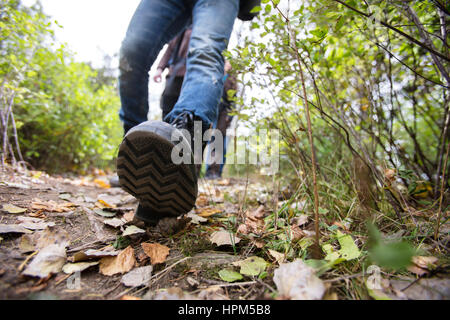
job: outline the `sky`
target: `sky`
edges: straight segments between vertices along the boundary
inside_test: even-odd
[[[80,61],[88,61],[92,62],[94,66],[101,66],[104,54],[113,55],[118,52],[122,41],[124,37],[130,20],[140,0],[41,0],[45,13],[51,16],[53,21],[55,19],[62,28],[55,28],[56,36],[59,41],[66,42],[71,50],[76,53],[76,59]],[[22,0],[25,5],[35,4],[36,0]]]

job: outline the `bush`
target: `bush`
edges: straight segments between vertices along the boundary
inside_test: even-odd
[[[101,167],[108,165],[114,157],[122,134],[122,129],[117,114],[120,103],[114,83],[113,77],[100,77],[98,73],[104,70],[96,70],[86,63],[75,62],[72,53],[63,45],[56,44],[53,39],[53,26],[42,12],[42,8],[38,5],[28,8],[21,5],[17,1],[9,0],[2,7],[0,42],[0,74],[3,80],[1,95],[2,101],[2,123],[8,123],[2,129],[13,134],[8,136],[11,140],[14,136],[13,123],[8,116],[8,106],[14,115],[18,138],[24,159],[35,167],[53,171],[71,170],[78,171],[92,166]],[[2,156],[6,159],[7,151],[2,149]],[[15,154],[20,157],[18,149]],[[9,159],[14,158],[10,152]]]

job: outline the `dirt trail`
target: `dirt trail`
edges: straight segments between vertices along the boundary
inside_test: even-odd
[[[183,296],[189,294],[198,298],[217,299],[238,298],[244,296],[248,299],[264,297],[265,285],[252,280],[238,285],[224,282],[218,276],[218,270],[250,254],[252,247],[244,254],[235,254],[236,246],[218,246],[210,241],[211,234],[227,225],[230,216],[236,216],[239,211],[239,203],[244,191],[249,192],[245,181],[224,179],[214,184],[203,180],[200,184],[200,195],[197,201],[197,208],[189,214],[194,217],[181,232],[169,236],[157,228],[142,228],[141,233],[123,236],[124,231],[134,223],[132,219],[137,203],[135,199],[119,188],[109,188],[107,175],[71,178],[52,177],[40,172],[8,173],[3,172],[0,182],[0,204],[4,207],[0,212],[0,225],[24,225],[30,234],[16,233],[0,233],[0,299],[35,299],[43,297],[47,299],[116,299],[124,297],[150,297],[156,294]],[[170,252],[163,263],[153,265],[152,280],[134,289],[121,283],[124,272],[108,276],[99,272],[99,265],[94,265],[79,273],[67,274],[63,270],[42,278],[27,276],[24,272],[42,248],[36,247],[36,238],[62,233],[69,236],[65,264],[70,263],[75,254],[90,249],[110,250],[117,252],[131,246],[135,261],[132,269],[151,265],[151,259],[144,252],[142,243],[156,243],[169,248]],[[95,262],[102,259],[95,258],[88,261]],[[160,290],[174,287],[168,291]]]

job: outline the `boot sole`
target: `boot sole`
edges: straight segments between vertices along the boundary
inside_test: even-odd
[[[139,200],[140,206],[143,210],[139,210],[136,214],[139,219],[150,222],[166,217],[176,217],[188,212],[194,207],[198,192],[197,179],[194,164],[173,164],[171,157],[174,144],[171,140],[172,134],[177,129],[164,122],[158,121],[148,121],[135,127],[128,132],[120,146],[117,161],[117,171],[119,178],[119,182],[122,188]]]

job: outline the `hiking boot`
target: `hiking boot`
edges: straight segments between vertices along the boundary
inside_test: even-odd
[[[121,187],[139,200],[139,205],[134,216],[150,225],[155,225],[163,218],[180,216],[188,212],[194,207],[198,191],[196,171],[191,150],[191,142],[180,132],[175,132],[180,129],[186,129],[191,132],[190,126],[193,114],[181,114],[172,125],[161,121],[147,121],[129,130],[121,143],[117,160],[117,171]],[[176,143],[183,146],[183,151],[189,152],[190,163],[175,164],[172,160],[172,150]],[[170,141],[174,133],[180,138],[179,143]]]

